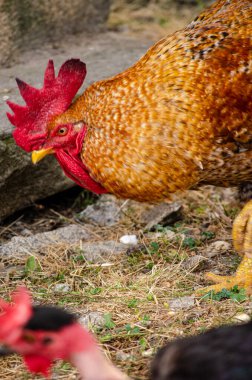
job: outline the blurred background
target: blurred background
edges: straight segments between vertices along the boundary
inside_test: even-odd
[[[95,33],[106,30],[128,33],[140,33],[149,38],[157,38],[184,25],[194,17],[202,8],[211,3],[211,0],[74,0],[70,1],[54,0],[0,0],[0,64],[9,66],[17,57],[18,52],[27,49],[31,49],[48,41],[55,43],[72,34],[83,32],[90,33]]]

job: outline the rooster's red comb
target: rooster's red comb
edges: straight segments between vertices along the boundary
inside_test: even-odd
[[[9,101],[7,103],[13,112],[13,114],[7,113],[7,116],[12,124],[16,127],[13,133],[14,139],[19,146],[28,152],[41,147],[45,141],[47,134],[47,124],[53,117],[59,115],[67,110],[78,90],[84,81],[86,73],[86,65],[78,59],[70,59],[63,64],[60,69],[57,77],[55,77],[54,64],[52,60],[49,61],[44,76],[44,84],[42,89],[37,89],[32,87],[21,80],[17,79],[17,83],[21,94],[26,103],[26,106],[21,106]]]
[[[25,287],[19,287],[12,295],[12,302],[7,302],[0,298],[0,343],[6,344],[8,345],[13,343],[13,340],[16,340],[22,329],[27,323],[31,317],[32,313],[31,297],[28,291]]]

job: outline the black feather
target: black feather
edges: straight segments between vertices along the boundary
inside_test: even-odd
[[[59,331],[64,327],[72,324],[76,321],[76,317],[72,314],[60,308],[55,307],[51,306],[33,306],[33,315],[25,326],[26,329],[34,330],[55,331]]]
[[[151,370],[151,380],[252,380],[252,322],[242,325],[221,327],[196,336],[180,339],[170,343],[159,350],[153,362]]]

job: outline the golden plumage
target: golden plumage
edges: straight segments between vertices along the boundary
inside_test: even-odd
[[[87,129],[81,157],[92,177],[110,192],[118,196],[143,201],[155,201],[165,199],[173,192],[197,187],[203,184],[210,184],[224,186],[233,186],[252,181],[252,6],[251,0],[218,0],[184,29],[164,38],[148,50],[146,54],[134,65],[125,71],[111,78],[92,84],[65,113],[54,120],[54,125],[59,123],[84,121]],[[242,224],[251,223],[248,216],[242,219]],[[247,253],[243,244],[239,253]]]
[[[252,120],[252,5],[250,0],[219,0],[184,29],[164,38],[155,45],[134,65],[124,72],[109,79],[97,82],[90,86],[65,114],[55,120],[58,122],[83,120],[89,126],[83,147],[82,158],[92,177],[109,191],[121,197],[137,199],[143,201],[153,201],[165,198],[171,193],[205,184],[232,186],[244,181],[252,180],[251,156]]]

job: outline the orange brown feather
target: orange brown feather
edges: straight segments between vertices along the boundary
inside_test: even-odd
[[[132,67],[117,76],[92,84],[66,113],[55,119],[55,123],[84,120],[88,127],[83,147],[82,158],[92,177],[109,191],[119,196],[144,201],[155,201],[168,197],[170,193],[194,187],[205,183],[224,186],[236,185],[241,182],[252,180],[251,158],[252,124],[252,6],[250,0],[219,0],[183,30],[164,38],[155,45]]]

